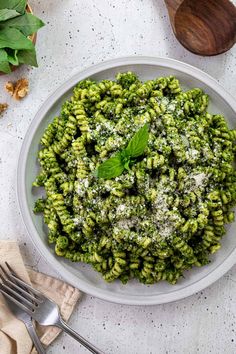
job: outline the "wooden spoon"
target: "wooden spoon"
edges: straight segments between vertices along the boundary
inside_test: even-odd
[[[228,0],[165,0],[166,5],[168,10],[171,24],[176,37],[185,48],[196,54],[204,56],[208,56],[220,54],[230,49],[236,43],[236,7]]]

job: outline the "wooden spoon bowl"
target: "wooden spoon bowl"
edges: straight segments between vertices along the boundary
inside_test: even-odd
[[[183,46],[190,51],[196,54],[204,56],[210,56],[220,54],[230,49],[236,43],[236,7],[228,0],[165,0],[169,15],[172,27],[176,37]]]

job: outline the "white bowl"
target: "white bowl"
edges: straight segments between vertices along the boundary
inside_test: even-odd
[[[185,277],[180,280],[175,286],[164,282],[149,286],[143,285],[134,280],[123,286],[119,281],[109,284],[104,281],[99,273],[95,272],[89,265],[72,263],[55,255],[53,249],[48,246],[46,229],[42,216],[33,214],[34,202],[43,191],[32,189],[32,184],[38,172],[37,154],[39,146],[39,142],[44,130],[55,115],[59,114],[62,102],[71,96],[73,88],[77,82],[89,77],[95,80],[114,79],[116,73],[130,70],[136,72],[142,80],[146,80],[161,76],[172,75],[177,77],[184,88],[200,87],[210,96],[211,100],[209,108],[210,113],[220,113],[225,116],[231,127],[235,127],[236,103],[232,97],[212,78],[198,69],[187,64],[170,59],[147,57],[127,57],[108,61],[91,67],[73,76],[52,94],[42,106],[36,115],[29,128],[23,143],[19,159],[18,170],[18,195],[19,203],[24,222],[31,238],[35,246],[46,260],[65,280],[86,293],[105,300],[123,304],[142,305],[148,305],[166,303],[181,299],[197,292],[210,285],[224,274],[234,265],[236,258],[236,239],[235,235],[236,223],[231,224],[228,228],[227,234],[222,241],[222,248],[211,258],[212,262],[208,265],[200,268],[195,268],[185,273]]]

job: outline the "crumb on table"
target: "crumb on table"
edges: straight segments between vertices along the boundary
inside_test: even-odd
[[[6,103],[1,104],[0,102],[0,114],[1,114],[8,108],[8,104]]]

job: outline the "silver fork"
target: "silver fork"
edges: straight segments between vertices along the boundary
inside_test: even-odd
[[[32,321],[32,317],[24,311],[13,302],[11,301],[6,297],[5,298],[5,299],[11,311],[15,316],[16,317],[24,323],[33,343],[36,349],[39,354],[44,354],[46,353],[44,348],[36,332]],[[4,283],[8,281],[0,275],[0,277]],[[0,283],[0,291],[3,289],[3,285],[4,284]],[[8,284],[10,285],[9,281]]]
[[[5,271],[5,276],[8,280],[1,284],[0,291],[11,301],[18,306],[30,316],[40,324],[46,326],[55,326],[61,329],[70,335],[91,352],[94,354],[105,354],[81,336],[66,324],[61,317],[57,304],[37,290],[33,288],[18,277],[6,261],[5,263],[8,269],[8,272]],[[3,267],[0,265],[1,270],[4,271]]]

